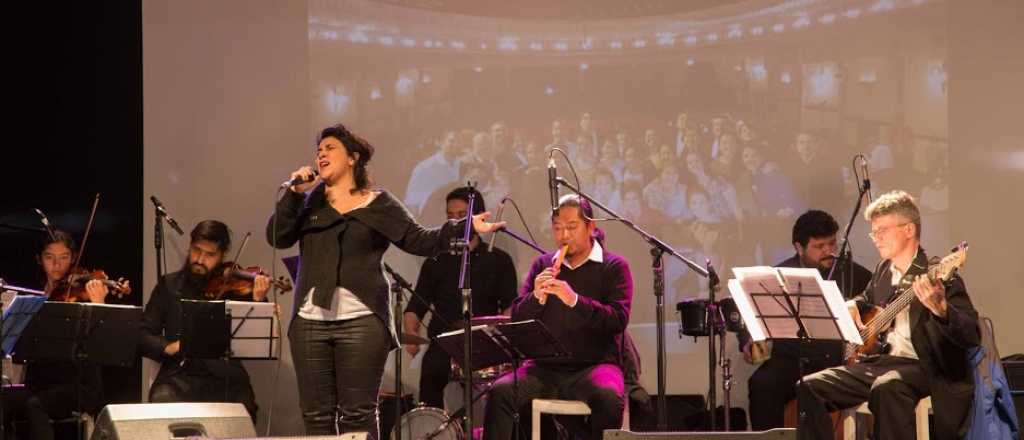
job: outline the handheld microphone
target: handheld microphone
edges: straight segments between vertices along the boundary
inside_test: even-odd
[[[552,212],[556,210],[558,206],[558,193],[557,174],[557,170],[554,158],[550,156],[548,164],[548,179],[550,198],[550,204]]]
[[[46,231],[52,240],[56,241],[56,237],[48,219],[44,213],[38,208],[34,208],[34,209],[40,217],[43,225]]]
[[[500,222],[502,218],[505,205],[509,197],[505,195],[502,199],[497,209],[496,216],[494,223]],[[495,238],[498,233],[499,229],[495,229],[491,234],[489,238],[488,248],[488,252],[492,252],[494,247]]]
[[[871,191],[871,183],[869,175],[869,164],[867,158],[860,154],[862,171],[864,175],[863,180],[863,185],[866,192],[870,203],[873,199]]]
[[[316,179],[319,173],[316,169],[312,169],[312,175],[308,178],[304,178],[301,176],[297,176],[289,180],[283,182],[280,187],[283,188],[288,188],[300,184],[304,183],[311,182]]]
[[[159,215],[164,217],[175,232],[177,232],[179,235],[183,235],[183,231],[173,217],[171,217],[160,201],[156,197],[151,195],[150,199],[154,205]]]

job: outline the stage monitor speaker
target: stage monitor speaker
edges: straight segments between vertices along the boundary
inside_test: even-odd
[[[232,438],[256,436],[255,428],[249,414],[241,403],[149,403],[147,404],[112,404],[104,407],[97,419],[91,440],[150,440],[192,437]]]
[[[772,430],[756,432],[639,432],[634,432],[618,430],[604,430],[603,440],[796,440],[796,430],[792,428],[778,428]]]

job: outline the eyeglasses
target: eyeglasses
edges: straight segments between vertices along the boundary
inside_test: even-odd
[[[901,227],[910,223],[909,222],[902,223],[895,225],[887,226],[876,229],[874,229],[868,233],[869,238],[876,239],[880,237],[885,235],[890,229],[897,227]]]

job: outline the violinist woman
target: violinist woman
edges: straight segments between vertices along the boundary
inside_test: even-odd
[[[298,169],[290,176],[307,182],[292,186],[278,202],[267,228],[268,241],[278,249],[300,244],[300,264],[295,304],[289,334],[299,390],[300,405],[307,434],[336,434],[336,425],[341,432],[368,432],[371,439],[379,439],[377,413],[379,389],[388,352],[398,346],[393,317],[389,306],[388,285],[382,271],[382,256],[391,244],[415,255],[430,256],[444,249],[449,239],[460,236],[462,227],[453,221],[435,229],[425,229],[416,222],[406,208],[390,192],[372,189],[367,166],[375,150],[369,143],[339,124],[323,129],[318,138],[315,154],[318,177],[309,166]],[[502,224],[485,223],[490,213],[473,216],[473,227],[479,233],[489,232]]]
[[[37,258],[38,262],[42,267],[46,279],[43,290],[50,300],[57,300],[66,295],[68,289],[80,290],[80,286],[74,285],[69,286],[68,278],[74,259],[74,241],[70,234],[60,230],[55,230],[53,235],[46,243]],[[99,303],[104,303],[110,288],[99,279],[92,279],[84,283],[84,295],[79,295],[88,298],[88,302]]]
[[[79,410],[78,396],[82,396],[81,409],[95,415],[103,401],[102,392],[101,370],[98,366],[90,364],[75,364],[69,361],[34,361],[26,363],[25,388],[5,390],[4,401],[5,412],[12,413],[15,419],[24,419],[28,421],[29,439],[54,439],[54,432],[51,421],[70,417],[73,411]],[[68,276],[75,259],[76,245],[71,235],[61,230],[55,230],[43,242],[36,257],[44,275],[43,289],[49,300],[62,300],[69,290]],[[110,289],[100,280],[94,279],[84,283],[71,283],[70,289],[74,292],[73,297],[95,303],[103,303]],[[81,393],[78,392],[78,367],[82,374]]]
[[[257,408],[255,397],[248,374],[239,360],[201,359],[185,359],[180,356],[180,339],[183,326],[180,299],[205,300],[208,287],[214,280],[214,272],[223,264],[225,254],[231,246],[230,232],[225,224],[216,220],[204,220],[191,231],[188,257],[182,269],[166,275],[158,281],[144,310],[140,345],[144,355],[163,364],[149,392],[149,402],[235,402],[244,404],[255,423]],[[269,277],[258,275],[252,279],[252,301],[265,301],[271,283]]]

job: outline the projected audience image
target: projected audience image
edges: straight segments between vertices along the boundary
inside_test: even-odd
[[[507,212],[511,228],[530,231],[540,245],[551,247],[547,166],[553,157],[559,175],[616,213],[648,230],[697,263],[708,260],[723,274],[732,267],[775,264],[794,255],[790,231],[797,216],[811,208],[825,210],[845,225],[866,177],[877,194],[896,187],[910,191],[921,202],[926,248],[945,249],[952,245],[949,233],[947,111],[944,32],[945,4],[937,1],[731,2],[693,14],[684,12],[578,22],[523,12],[506,17],[465,15],[439,7],[399,7],[402,2],[324,1],[309,2],[313,128],[342,120],[361,127],[369,138],[395,152],[380,169],[411,211],[429,224],[443,219],[443,198],[454,187],[474,182],[490,208],[509,195],[521,209],[527,228]],[[650,290],[646,243],[612,222],[602,222],[617,249],[633,258],[638,289]],[[667,264],[667,303],[707,295],[705,281],[671,258]],[[869,266],[875,257],[862,224],[849,237],[857,261]],[[632,326],[654,322],[648,295],[637,295]],[[533,251],[508,241],[519,268],[529,264]],[[611,216],[597,208],[599,219]]]

